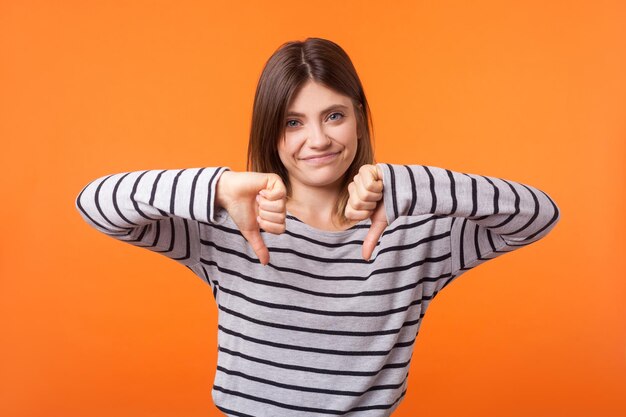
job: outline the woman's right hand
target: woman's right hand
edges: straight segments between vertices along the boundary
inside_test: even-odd
[[[269,252],[261,236],[259,227],[269,233],[279,234],[285,232],[286,206],[286,188],[280,176],[273,173],[239,172],[227,170],[220,175],[216,188],[216,203],[227,211],[242,234],[252,247],[260,262],[264,265],[269,264]]]

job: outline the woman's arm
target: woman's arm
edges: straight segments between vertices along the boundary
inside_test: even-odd
[[[433,166],[378,163],[383,173],[383,193],[386,216],[390,225],[397,217],[430,214],[452,217],[450,224],[451,278],[444,282],[439,290],[466,271],[488,260],[534,242],[547,235],[555,226],[560,218],[560,212],[554,201],[544,192],[531,186],[500,178],[457,172]]]
[[[107,175],[93,180],[82,189],[75,200],[75,205],[83,219],[98,231],[119,240],[160,253],[189,267],[199,262],[200,253],[199,222],[212,223],[219,223],[224,215],[216,199],[216,189],[219,177],[230,167],[207,167],[201,168],[137,171]]]

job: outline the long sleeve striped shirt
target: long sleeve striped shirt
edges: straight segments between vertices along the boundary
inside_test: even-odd
[[[270,264],[263,266],[225,209],[216,204],[216,186],[221,174],[230,167],[212,167],[138,171],[107,175],[86,184],[74,201],[81,216],[95,229],[114,238],[159,253],[181,263],[209,285],[218,309],[217,368],[211,394],[215,406],[227,416],[290,417],[341,415],[371,417],[390,416],[405,396],[413,347],[426,310],[436,294],[462,274],[488,260],[537,241],[548,234],[561,217],[557,205],[546,193],[533,187],[505,179],[458,172],[433,166],[378,163],[383,173],[383,196],[388,224],[367,262],[360,253],[371,222],[368,218],[343,231],[327,231],[314,228],[287,212],[285,233],[277,234],[260,231],[270,254]]]

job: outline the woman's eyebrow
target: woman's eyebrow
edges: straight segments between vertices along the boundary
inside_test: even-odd
[[[345,109],[346,111],[348,108],[348,106],[340,104],[334,104],[321,111],[320,114],[322,114],[334,109],[341,108]],[[305,117],[305,115],[304,114],[292,111],[289,111],[286,115],[286,116],[290,116]]]

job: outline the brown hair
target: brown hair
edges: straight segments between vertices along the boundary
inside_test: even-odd
[[[282,44],[267,61],[259,79],[254,100],[251,129],[248,148],[247,171],[275,173],[281,177],[287,189],[287,198],[291,197],[291,185],[288,179],[288,174],[278,155],[277,143],[284,135],[285,123],[283,123],[288,104],[300,87],[310,79],[351,98],[357,122],[358,143],[355,158],[343,177],[340,194],[335,209],[335,215],[343,224],[350,221],[343,215],[349,197],[348,186],[362,165],[375,163],[372,141],[373,124],[368,103],[360,80],[350,58],[340,46],[330,40],[309,37],[303,41],[292,41]]]

